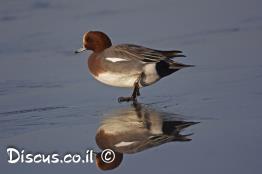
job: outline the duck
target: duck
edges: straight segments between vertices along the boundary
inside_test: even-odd
[[[163,112],[139,103],[135,103],[128,107],[119,109],[105,115],[96,131],[96,143],[101,150],[109,149],[114,152],[114,159],[109,163],[104,162],[101,157],[102,153],[97,151],[96,159],[96,163],[99,168],[103,170],[111,170],[115,168],[119,167],[123,160],[125,154],[135,154],[148,149],[159,146],[166,143],[175,142],[188,142],[192,140],[189,136],[193,135],[193,133],[184,134],[180,133],[185,129],[199,123],[194,121],[189,121],[182,119],[180,115],[176,114]]]
[[[140,88],[146,87],[151,85],[157,82],[161,79],[183,68],[188,67],[193,67],[193,65],[188,65],[176,62],[173,58],[181,57],[185,57],[182,51],[176,50],[170,50],[166,51],[153,49],[138,45],[132,44],[124,44],[112,45],[111,40],[108,35],[103,32],[99,31],[90,31],[84,33],[82,40],[82,47],[76,50],[75,53],[80,53],[89,50],[93,52],[89,57],[87,62],[91,75],[97,80],[107,85],[118,87],[132,88],[133,90],[132,94],[127,97],[118,97],[118,102],[128,102],[130,101],[137,102],[137,97],[140,96]]]

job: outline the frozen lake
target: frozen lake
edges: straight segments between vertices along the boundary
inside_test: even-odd
[[[191,0],[178,1],[172,0],[159,1],[155,0],[112,1],[90,0],[61,1],[55,0],[15,0],[0,2],[0,132],[0,166],[2,173],[39,173],[102,173],[94,164],[8,164],[7,147],[14,146],[27,151],[49,153],[83,152],[87,149],[99,150],[95,140],[96,132],[102,120],[110,114],[132,106],[126,103],[121,104],[117,103],[117,97],[129,95],[131,90],[106,86],[93,79],[87,70],[86,60],[91,52],[75,55],[74,50],[80,47],[83,33],[92,30],[99,30],[108,34],[114,44],[123,43],[132,43],[163,50],[174,49],[182,50],[188,57],[178,59],[181,63],[197,65],[194,67],[181,70],[163,79],[159,83],[141,90],[142,96],[138,99],[142,104],[167,117],[177,117],[186,121],[195,121],[200,123],[187,128],[184,133],[193,133],[191,142],[171,142],[137,153],[124,156],[124,160],[118,168],[108,173],[169,173],[217,173],[260,174],[262,169],[262,94],[262,1],[256,0],[225,0],[215,1],[201,0],[197,1]]]

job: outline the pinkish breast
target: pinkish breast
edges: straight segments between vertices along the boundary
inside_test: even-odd
[[[98,76],[99,74],[104,72],[104,70],[103,70],[101,62],[98,56],[96,55],[98,54],[93,53],[93,55],[92,53],[88,59],[88,67],[90,71],[94,76]]]

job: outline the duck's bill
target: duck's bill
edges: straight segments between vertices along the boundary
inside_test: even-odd
[[[87,48],[81,47],[83,48],[80,48],[76,50],[75,49],[75,54],[80,53],[87,50],[85,49]]]

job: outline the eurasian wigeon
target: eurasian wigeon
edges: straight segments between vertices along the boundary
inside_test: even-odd
[[[185,57],[181,51],[176,50],[164,51],[152,49],[137,45],[129,44],[125,44],[113,45],[109,37],[105,33],[98,31],[92,31],[88,32],[83,35],[83,47],[75,51],[75,53],[79,53],[89,49],[93,51],[88,60],[88,66],[91,73],[97,80],[108,85],[119,87],[125,87],[134,88],[132,95],[129,97],[119,97],[118,100],[119,102],[126,101],[136,101],[138,95],[140,95],[139,88],[151,85],[153,84],[162,78],[171,74],[185,67],[190,67],[193,65],[187,65],[180,63],[176,62],[171,58],[180,57]]]
[[[96,142],[98,146],[101,150],[108,149],[112,149],[115,153],[115,160],[111,163],[104,163],[100,158],[101,153],[98,153],[96,160],[98,167],[104,170],[114,169],[119,166],[123,159],[123,154],[133,154],[154,147],[158,146],[165,143],[172,142],[186,142],[192,140],[188,136],[193,134],[180,134],[181,131],[188,127],[198,123],[198,122],[185,121],[173,114],[161,112],[155,110],[146,106],[138,104],[134,104],[134,105],[128,108],[122,109],[110,114],[106,115],[102,122],[97,130],[96,137]]]

